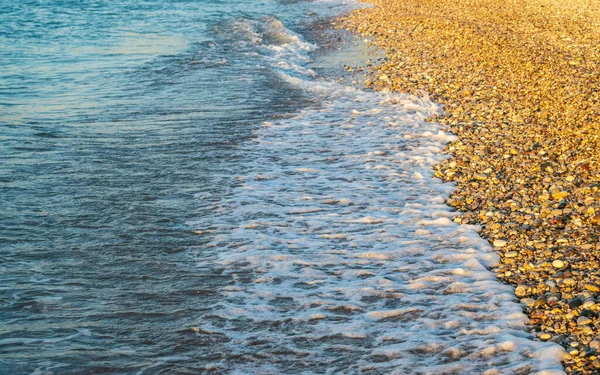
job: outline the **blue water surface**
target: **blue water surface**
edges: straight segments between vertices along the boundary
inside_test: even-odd
[[[259,46],[267,42],[255,33],[268,20],[280,20],[287,28],[302,33],[316,19],[329,17],[339,11],[337,4],[273,0],[210,0],[150,1],[128,0],[102,1],[78,0],[0,1],[0,374],[194,374],[207,371],[207,364],[221,360],[217,339],[195,333],[196,319],[220,298],[214,290],[230,282],[230,277],[199,266],[192,255],[202,253],[205,240],[185,223],[211,214],[205,208],[232,191],[237,182],[232,176],[244,173],[249,164],[237,146],[252,138],[255,128],[264,121],[297,111],[312,101],[311,95],[283,81],[265,61]]]

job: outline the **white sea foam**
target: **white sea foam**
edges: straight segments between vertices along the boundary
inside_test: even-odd
[[[227,353],[220,363],[210,365],[231,373],[282,373],[289,369],[303,373],[468,374],[564,374],[560,362],[563,349],[552,343],[537,342],[523,330],[527,320],[510,287],[498,282],[489,268],[499,261],[487,242],[478,236],[479,227],[453,223],[453,211],[443,204],[454,187],[433,177],[431,167],[444,158],[444,144],[456,138],[444,132],[439,125],[424,120],[441,109],[425,97],[368,92],[310,78],[314,74],[304,67],[311,46],[273,20],[266,32],[252,37],[276,42],[264,46],[272,67],[283,79],[322,98],[320,106],[306,109],[293,118],[271,121],[258,131],[257,138],[242,149],[254,164],[236,193],[215,202],[214,216],[190,223],[203,233],[212,229],[213,240],[198,260],[202,267],[212,267],[231,277],[230,285],[221,289],[222,301],[199,319],[199,332],[212,332],[227,337]]]

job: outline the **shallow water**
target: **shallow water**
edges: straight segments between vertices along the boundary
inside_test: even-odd
[[[477,236],[477,227],[455,225],[444,200],[454,187],[432,178],[430,167],[443,157],[443,145],[453,138],[424,118],[441,110],[425,98],[366,92],[319,78],[309,54],[319,47],[301,36],[311,22],[348,8],[335,2],[116,1],[111,3],[58,1],[48,3],[0,1],[0,153],[3,161],[0,165],[0,372],[10,374],[125,374],[268,373],[529,374],[545,369],[561,374],[555,345],[535,343],[522,329],[525,319],[509,287],[499,284],[488,269],[497,260],[488,244]]]

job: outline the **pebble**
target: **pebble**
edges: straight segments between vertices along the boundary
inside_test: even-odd
[[[537,301],[531,298],[522,298],[520,301],[523,305],[531,307],[535,305],[533,304]]]
[[[494,246],[499,248],[503,247],[507,245],[507,241],[500,239],[495,239],[493,243]]]
[[[600,286],[597,285],[593,283],[586,283],[584,286],[584,288],[592,292],[596,293],[600,292]]]
[[[565,265],[565,263],[561,260],[557,259],[552,262],[552,266],[559,269],[564,267]]]
[[[569,307],[572,309],[574,309],[580,306],[584,303],[583,299],[579,297],[575,297],[568,302]]]
[[[572,286],[576,285],[576,280],[572,278],[567,278],[563,279],[563,284],[567,286]]]
[[[528,292],[528,287],[523,285],[521,285],[516,287],[515,292],[516,296],[521,297],[526,296]]]

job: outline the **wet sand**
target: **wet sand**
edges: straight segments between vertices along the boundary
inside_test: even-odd
[[[446,148],[453,158],[437,166],[436,176],[456,183],[457,189],[447,203],[462,212],[455,222],[483,225],[482,236],[488,239],[502,259],[495,271],[500,279],[515,286],[515,291],[530,319],[529,328],[539,340],[556,342],[565,347],[564,366],[569,374],[594,374],[600,372],[600,336],[600,269],[600,2],[583,0],[471,1],[428,0],[422,1],[369,0],[375,7],[357,10],[339,22],[341,26],[361,34],[386,51],[386,60],[371,68],[365,85],[376,90],[389,90],[419,94],[426,93],[444,106],[445,115],[430,119],[447,125],[461,139]]]

